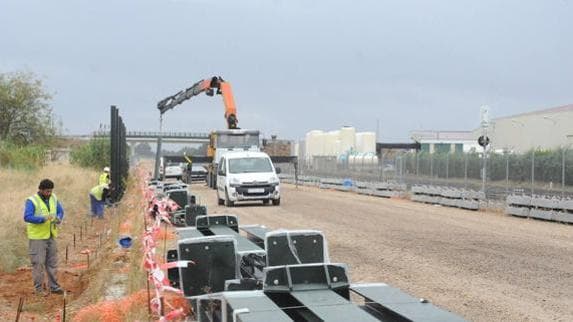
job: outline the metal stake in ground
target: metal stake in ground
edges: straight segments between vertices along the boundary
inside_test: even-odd
[[[166,247],[167,235],[167,231],[168,225],[166,221],[165,224],[165,228],[164,226],[165,231],[164,236],[163,255],[165,258],[166,254]]]
[[[147,291],[147,295],[148,313],[148,317],[151,317],[151,305],[150,300],[151,302],[150,292],[150,288],[149,281],[150,275],[148,271],[147,274],[146,283]]]
[[[24,298],[20,297],[19,300],[17,311],[16,320],[14,321],[19,322],[20,316],[21,313],[23,308]]]
[[[66,293],[64,293],[63,300],[63,305],[62,318],[62,322],[65,322],[66,320]]]

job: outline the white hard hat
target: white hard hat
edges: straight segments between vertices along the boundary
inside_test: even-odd
[[[108,167],[104,167],[103,171],[106,172],[110,172],[110,168]]]

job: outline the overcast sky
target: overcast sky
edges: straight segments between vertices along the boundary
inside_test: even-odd
[[[219,75],[232,84],[237,105],[240,128],[260,129],[267,136],[275,133],[281,138],[302,138],[307,131],[314,129],[333,130],[345,125],[355,126],[359,131],[375,131],[379,119],[382,141],[406,141],[411,130],[471,130],[479,125],[479,106],[489,104],[491,118],[573,103],[573,4],[570,0],[504,1],[352,0],[230,0],[97,0],[0,0],[0,72],[31,71],[43,79],[49,92],[53,93],[52,105],[68,133],[87,133],[97,129],[100,123],[109,123],[109,105],[116,104],[129,130],[158,130],[157,101],[204,78]],[[176,131],[207,131],[226,127],[222,98],[201,95],[165,114],[164,128]]]

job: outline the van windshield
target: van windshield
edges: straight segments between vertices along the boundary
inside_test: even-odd
[[[248,173],[269,172],[273,172],[271,164],[269,158],[257,157],[250,158],[245,158],[229,159],[229,173]]]

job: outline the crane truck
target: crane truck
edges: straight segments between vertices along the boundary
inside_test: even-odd
[[[190,87],[164,99],[157,103],[157,107],[162,114],[197,95],[204,93],[208,96],[222,95],[225,108],[224,118],[227,124],[227,130],[218,130],[210,132],[209,143],[207,149],[207,156],[211,161],[207,167],[207,183],[210,188],[216,189],[216,182],[218,162],[222,154],[233,149],[241,149],[255,151],[259,151],[260,133],[256,130],[243,130],[238,127],[237,111],[232,91],[231,85],[219,76],[215,76],[208,79],[204,79],[197,82]]]

